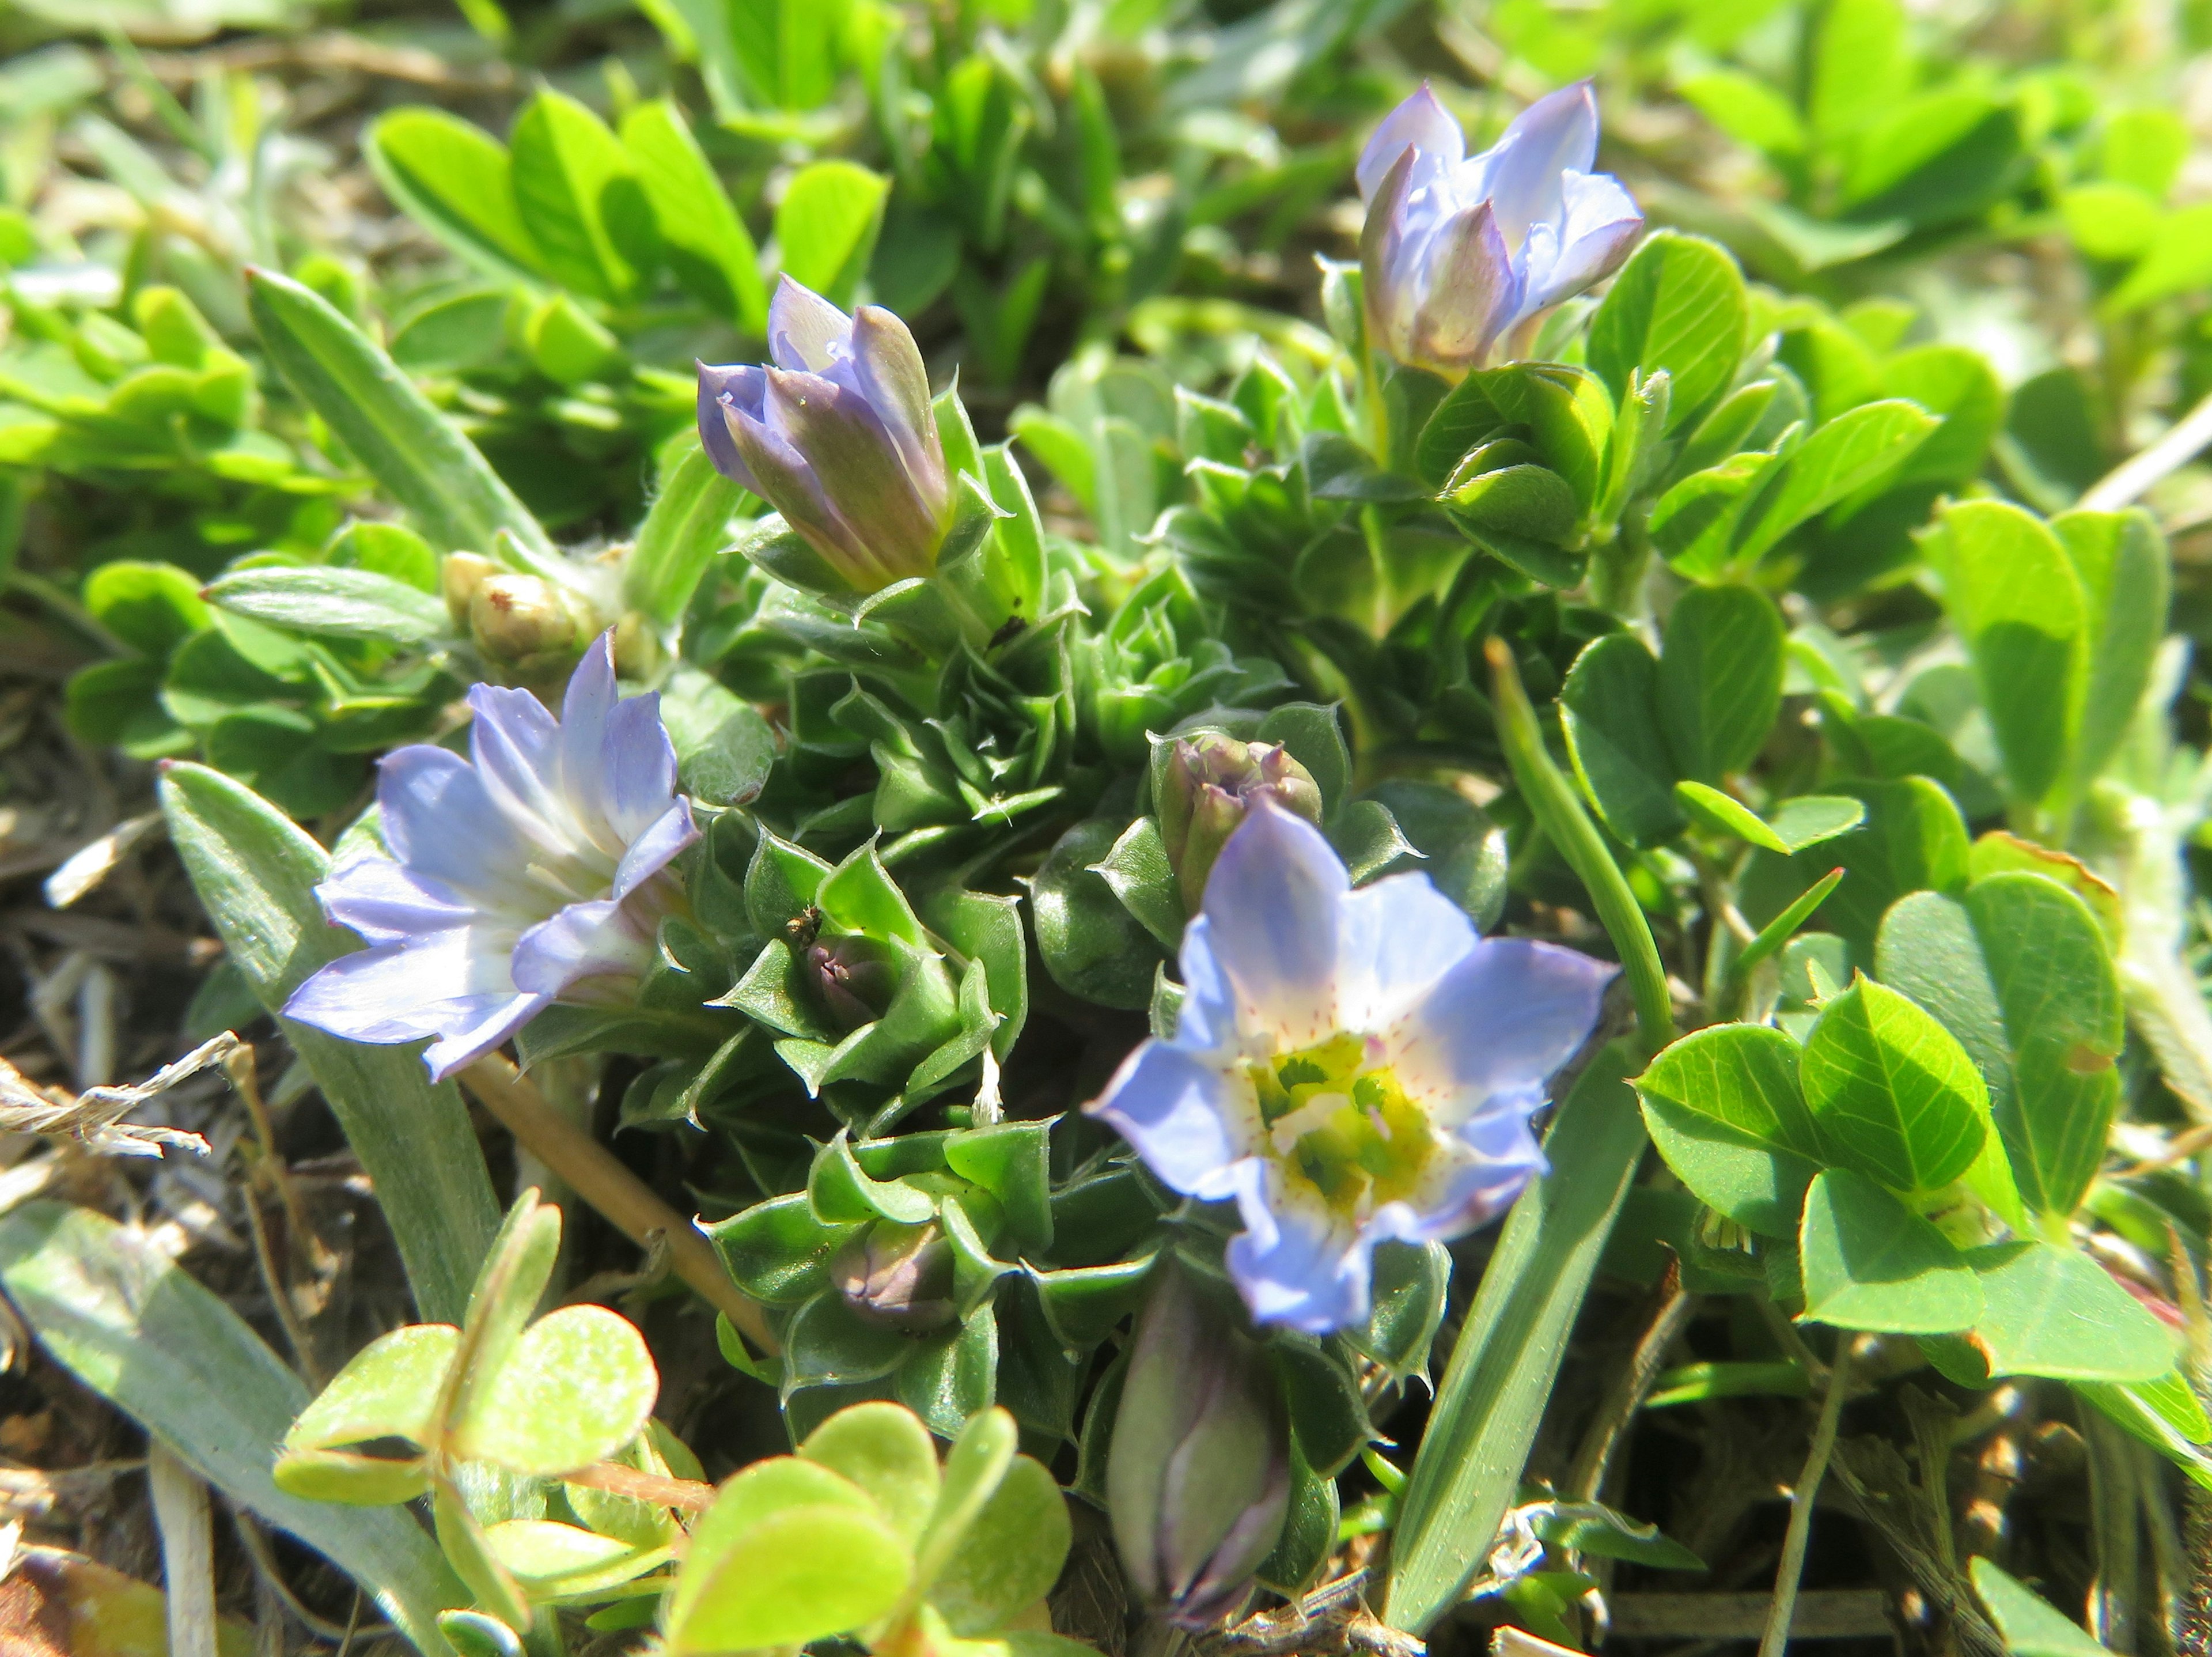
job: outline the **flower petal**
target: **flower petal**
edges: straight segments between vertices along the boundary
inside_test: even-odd
[[[1350,883],[1342,861],[1316,827],[1263,798],[1229,839],[1209,876],[1203,903],[1212,953],[1232,986],[1239,1010],[1239,1027],[1247,1034],[1272,1033],[1282,1051],[1305,1047],[1322,1039],[1334,1030],[1340,906]]]
[[[1380,1032],[1417,1003],[1440,978],[1475,946],[1478,934],[1465,911],[1439,892],[1426,874],[1418,872],[1382,879],[1347,894],[1340,901],[1336,1003],[1338,1028],[1358,1033]]]
[[[456,1026],[424,1051],[423,1058],[434,1081],[440,1081],[504,1044],[550,1003],[544,996],[524,995],[497,1002],[487,999],[472,1021],[461,1022],[457,1015]]]
[[[1595,1026],[1604,988],[1619,969],[1571,949],[1527,939],[1481,939],[1389,1033],[1392,1062],[1402,1085],[1431,1097],[1454,1096],[1463,1111],[1477,1112],[1492,1095],[1535,1089],[1582,1045]]]
[[[1561,175],[1569,170],[1587,172],[1595,161],[1600,119],[1591,83],[1586,80],[1557,90],[1529,106],[1511,124],[1487,155],[1486,192],[1495,210],[1498,224],[1509,245],[1518,246],[1534,222],[1559,220],[1562,211]]]
[[[854,314],[851,333],[854,381],[884,423],[905,463],[911,483],[925,502],[949,503],[945,464],[931,402],[927,369],[910,331],[895,314],[877,306],[861,306]]]
[[[860,538],[838,514],[805,457],[765,418],[737,411],[731,421],[733,439],[748,467],[759,480],[758,491],[783,517],[787,523],[858,586],[887,582]]]
[[[491,798],[477,771],[461,756],[428,744],[414,744],[394,750],[380,761],[377,795],[382,833],[397,858],[417,874],[444,883],[487,907],[538,917],[547,911],[544,899],[526,882],[529,848]]]
[[[1179,953],[1179,970],[1185,992],[1174,1037],[1175,1045],[1188,1052],[1235,1058],[1238,1045],[1234,992],[1214,953],[1211,941],[1212,924],[1202,914],[1188,923]]]
[[[781,277],[769,311],[769,339],[774,361],[780,368],[826,374],[838,357],[848,355],[853,320],[826,299],[786,275]]]
[[[513,978],[519,989],[550,1000],[559,998],[580,981],[607,976],[635,977],[650,965],[653,945],[650,936],[619,901],[606,899],[568,905],[550,919],[521,934],[512,955]]]
[[[678,766],[672,742],[661,719],[659,692],[649,692],[623,700],[611,714],[605,732],[599,808],[623,844],[631,844],[660,820],[676,795]]]
[[[1237,1093],[1237,1080],[1173,1045],[1155,1039],[1145,1042],[1126,1059],[1102,1094],[1085,1111],[1109,1122],[1134,1146],[1156,1176],[1180,1193],[1215,1201],[1231,1195],[1235,1170],[1248,1157],[1257,1118],[1256,1102]]]
[[[617,901],[627,898],[701,837],[688,800],[679,798],[673,801],[658,819],[632,840],[616,872],[611,886],[611,895]]]
[[[856,539],[891,580],[928,575],[933,568],[944,527],[918,490],[884,423],[861,393],[821,376],[771,369],[768,400],[769,423],[810,464],[817,485],[842,521],[859,530]]]
[[[757,495],[762,492],[739,453],[732,432],[731,411],[740,407],[757,416],[764,376],[756,365],[714,366],[697,362],[697,423],[702,443],[718,472]]]
[[[1612,175],[1571,172],[1563,175],[1565,212],[1554,235],[1540,235],[1548,226],[1533,229],[1522,256],[1526,289],[1518,309],[1528,316],[1580,292],[1607,275],[1625,259],[1644,223],[1643,214],[1627,189]]]
[[[1363,1323],[1370,1313],[1371,1246],[1356,1234],[1350,1237],[1317,1216],[1270,1201],[1276,1181],[1272,1167],[1262,1167],[1238,1193],[1239,1209],[1247,1229],[1230,1241],[1226,1252],[1227,1266],[1255,1320],[1319,1334]]]
[[[507,968],[514,933],[503,929],[461,928],[402,943],[380,946],[342,957],[313,975],[295,991],[283,1010],[286,1016],[351,1040],[385,1045],[500,1030],[467,1056],[472,1057],[498,1044],[543,1005],[542,999],[518,993]]]
[[[1418,244],[1409,250],[1407,207],[1411,197],[1415,151],[1404,149],[1381,178],[1363,222],[1360,251],[1365,308],[1375,343],[1394,358],[1404,362],[1410,348],[1415,314],[1419,301]]]
[[[314,890],[330,921],[349,928],[373,944],[398,943],[428,933],[466,926],[477,915],[476,905],[452,888],[383,856],[369,855],[353,858],[337,866]]]
[[[1522,279],[1500,232],[1491,202],[1485,201],[1453,216],[1431,237],[1415,285],[1421,297],[1415,310],[1408,344],[1410,360],[1456,375],[1476,364],[1520,308]]]
[[[1464,157],[1464,134],[1458,123],[1440,106],[1426,82],[1398,106],[1379,125],[1364,149],[1357,166],[1357,180],[1363,201],[1371,198],[1393,164],[1407,148],[1418,149],[1451,164]]]
[[[540,865],[551,864],[574,887],[599,883],[611,873],[611,858],[590,841],[562,785],[562,734],[558,723],[535,695],[526,690],[480,684],[471,687],[466,698],[476,716],[470,733],[471,758],[485,791],[518,836],[537,850]],[[588,680],[592,672],[588,655],[579,673]],[[611,662],[605,667],[611,689]]]

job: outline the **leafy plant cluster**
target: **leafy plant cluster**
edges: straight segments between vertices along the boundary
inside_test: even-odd
[[[425,1653],[842,1651],[1035,1657],[1121,1642],[1124,1611],[1209,1628],[1355,1573],[1372,1617],[1444,1647],[1503,1621],[1588,1649],[1617,1573],[1704,1571],[1630,1447],[1667,1411],[1803,1410],[1812,1446],[1772,1591],[1782,1633],[1842,1411],[1913,1447],[1893,1483],[1942,1529],[1899,1548],[1936,1620],[1913,1639],[1980,1649],[2180,1651],[2209,1568],[2155,1546],[2212,1497],[2203,1149],[2212,1098],[2200,863],[2209,801],[2196,626],[2203,446],[2212,245],[2171,82],[2130,55],[2130,5],[1910,9],[1893,0],[1556,5],[654,0],[599,28],[468,0],[471,60],[546,71],[471,117],[381,88],[352,143],[391,217],[374,236],[325,222],[306,89],[207,59],[185,102],[136,47],[45,43],[0,70],[0,543],[10,597],[70,644],[67,728],[84,747],[155,762],[167,832],[226,953],[201,998],[288,1044],[375,1186],[422,1321],[382,1333],[313,1395],[223,1303],[94,1213],[47,1202],[0,1217],[0,1283],[52,1354],[236,1500],[328,1554]],[[1313,824],[1355,886],[1425,879],[1480,931],[1566,944],[1620,966],[1605,1023],[1552,1087],[1543,1172],[1493,1234],[1377,1246],[1366,1316],[1304,1331],[1235,1301],[1237,1210],[1190,1196],[1084,1106],[1218,988],[1185,979],[1209,869],[1261,795]],[[404,1047],[343,1040],[286,1008],[354,944],[317,891],[360,858],[402,856],[375,769],[405,744],[460,750],[489,694],[561,695],[599,638],[628,689],[654,691],[693,840],[627,978],[550,1005],[459,1076],[538,1170],[502,1204],[461,1092]],[[1533,91],[1593,73],[1607,148],[1651,224],[1617,271],[1454,377],[1390,358],[1352,187],[1360,143],[1424,74],[1479,149]],[[904,319],[931,373],[915,429],[939,451],[952,502],[927,575],[866,580],[719,458],[693,363],[782,360],[779,281]],[[1927,1412],[1996,1418],[2025,1394],[2078,1437],[2094,1490],[2090,1581],[2059,1551],[1954,1545]],[[590,1208],[708,1300],[732,1419],[657,1416],[678,1296],[635,1319],[591,1301],[574,1216]],[[1182,1292],[1209,1307],[1189,1420],[1145,1368],[1144,1319]],[[1085,1509],[1108,1513],[1133,1592],[1087,1623],[1053,1589],[1085,1564]],[[1627,1330],[1628,1390],[1593,1399],[1567,1357]],[[1115,1445],[1218,1472],[1154,1478],[1133,1516]]]

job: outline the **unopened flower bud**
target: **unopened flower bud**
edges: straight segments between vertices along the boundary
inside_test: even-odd
[[[1311,774],[1280,745],[1243,741],[1219,733],[1204,731],[1175,740],[1155,807],[1165,849],[1188,911],[1197,912],[1210,872],[1222,848],[1260,798],[1265,798],[1318,825],[1323,801]]]
[[[860,935],[818,939],[806,948],[805,959],[808,978],[828,1016],[846,1034],[880,1018],[888,1008],[898,985],[898,962],[889,947]]]
[[[455,627],[465,629],[469,624],[471,602],[485,579],[500,573],[502,567],[492,559],[474,552],[457,551],[446,555],[441,568],[441,594]]]
[[[766,499],[854,593],[872,593],[899,581],[931,575],[954,517],[954,494],[932,406],[927,370],[906,324],[885,308],[864,305],[852,316],[786,276],[773,299],[768,327],[773,362],[759,365],[699,366],[698,417],[702,443],[719,471]]]
[[[583,598],[557,583],[538,576],[504,572],[485,576],[477,586],[469,603],[469,625],[477,648],[487,659],[526,676],[562,669],[574,661],[600,630],[598,618]]]
[[[867,1319],[913,1334],[943,1328],[955,1320],[954,1259],[951,1246],[934,1221],[909,1226],[880,1219],[860,1232],[840,1249],[831,1264],[832,1276],[849,1307]]]
[[[1291,1483],[1287,1424],[1281,1398],[1256,1343],[1239,1330],[1235,1315],[1206,1302],[1172,1261],[1161,1269],[1139,1319],[1111,1441],[1107,1472],[1108,1506],[1117,1546],[1133,1585],[1176,1623],[1195,1629],[1213,1623],[1235,1610],[1279,1539],[1287,1514]]]

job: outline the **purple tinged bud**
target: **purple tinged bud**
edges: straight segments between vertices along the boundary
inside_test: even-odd
[[[848,1034],[880,1018],[890,1006],[898,984],[899,963],[889,947],[860,935],[817,940],[805,949],[807,978],[828,1016],[842,1033]]]
[[[1191,1629],[1210,1625],[1236,1611],[1281,1534],[1288,1510],[1291,1479],[1287,1424],[1281,1398],[1257,1343],[1237,1327],[1241,1320],[1205,1301],[1172,1260],[1163,1266],[1139,1317],[1108,1457],[1108,1506],[1117,1547],[1133,1585],[1172,1621]]]
[[[934,1221],[915,1226],[877,1220],[845,1243],[832,1260],[831,1275],[848,1305],[866,1319],[910,1333],[922,1333],[944,1327],[955,1321],[953,1250]]]
[[[1609,274],[1625,259],[1644,222],[1639,208],[1617,178],[1593,173],[1599,113],[1586,81],[1547,95],[1521,113],[1491,150],[1467,158],[1463,136],[1425,85],[1381,123],[1358,162],[1358,182],[1368,210],[1360,244],[1365,302],[1374,344],[1394,360],[1455,380],[1484,362],[1501,339]]]
[[[719,471],[766,499],[857,593],[931,574],[954,517],[955,495],[931,405],[927,370],[912,334],[895,314],[864,305],[852,317],[786,276],[769,311],[770,363],[699,367],[698,414],[702,442]]]
[[[1280,745],[1241,740],[1218,732],[1201,731],[1188,738],[1174,739],[1155,807],[1167,854],[1188,911],[1197,913],[1209,874],[1222,849],[1259,800],[1265,798],[1318,826],[1323,803],[1313,776]]]

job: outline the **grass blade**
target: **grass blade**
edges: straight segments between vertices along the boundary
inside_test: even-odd
[[[526,557],[556,564],[558,556],[546,533],[468,439],[429,403],[386,354],[329,303],[304,285],[264,269],[249,269],[249,310],[264,347],[293,388],[323,418],[374,478],[411,514],[417,527],[441,549],[493,553],[500,531],[507,532]]]

